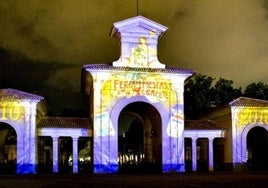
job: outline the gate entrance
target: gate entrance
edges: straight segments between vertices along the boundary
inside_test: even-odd
[[[250,130],[247,136],[247,143],[248,159],[247,164],[248,162],[249,169],[254,170],[268,170],[268,134],[265,128],[261,127],[255,127]]]
[[[151,105],[147,103],[143,102],[135,102],[128,105],[121,111],[118,122],[118,144],[119,166],[119,171],[123,173],[143,172],[154,173],[161,172],[162,158],[162,125],[161,118],[157,110]]]
[[[3,174],[14,174],[16,173],[17,159],[17,136],[16,132],[13,127],[8,124],[4,123],[0,123],[0,150],[1,148],[0,157],[0,173]]]

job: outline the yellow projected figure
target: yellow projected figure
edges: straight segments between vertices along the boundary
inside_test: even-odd
[[[157,61],[156,56],[156,50],[148,46],[146,37],[140,37],[139,40],[139,44],[132,49],[131,52],[129,66],[132,67],[143,67],[147,68],[150,67],[150,63],[151,64],[155,61]]]

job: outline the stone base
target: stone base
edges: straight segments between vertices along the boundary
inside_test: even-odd
[[[33,164],[17,164],[17,174],[36,174],[36,171],[37,165]]]
[[[92,172],[97,173],[118,173],[118,164],[106,164],[108,165],[100,164],[94,164],[94,171]]]
[[[163,164],[162,167],[162,172],[165,173],[170,173],[181,172],[185,172],[185,165],[183,164]]]

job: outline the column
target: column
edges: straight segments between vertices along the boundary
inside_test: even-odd
[[[53,173],[58,173],[58,137],[52,137],[53,141]]]
[[[197,155],[196,146],[196,142],[197,138],[192,138],[192,171],[196,171],[197,169]]]
[[[73,157],[72,155],[73,159],[73,163],[72,161],[73,167],[73,173],[78,173],[78,138],[73,138]]]
[[[29,173],[36,173],[37,169],[37,160],[38,156],[37,151],[37,139],[36,122],[36,103],[32,103],[31,101],[30,105],[31,105],[30,109],[29,120],[30,125],[29,123],[30,134],[29,132],[30,139],[30,143],[29,144],[30,148],[29,157],[29,163],[28,167]]]
[[[24,144],[24,136],[25,138],[23,131],[25,130],[19,129],[18,128],[17,137],[17,173],[20,174],[24,173],[24,171],[23,164],[25,163],[24,160],[25,153],[23,152],[25,151]]]
[[[209,151],[208,149],[209,155],[209,171],[213,171],[214,167],[214,159],[213,156],[214,158],[213,153],[214,153],[213,148],[213,142],[214,138],[209,138]]]

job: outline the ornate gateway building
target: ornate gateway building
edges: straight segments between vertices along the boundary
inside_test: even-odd
[[[64,118],[47,116],[47,107],[43,97],[11,89],[0,89],[0,149],[1,172],[32,173],[42,172],[105,173],[116,173],[131,170],[146,172],[178,172],[202,170],[224,170],[227,163],[235,167],[247,164],[256,164],[255,160],[260,161],[254,156],[259,156],[255,148],[255,137],[259,134],[263,136],[262,144],[267,144],[266,121],[267,102],[253,99],[240,98],[230,103],[231,107],[224,111],[224,113],[213,114],[201,120],[184,122],[184,81],[194,74],[194,70],[168,67],[158,61],[157,52],[158,42],[168,28],[141,16],[137,16],[114,24],[111,35],[120,40],[121,54],[119,59],[111,64],[87,64],[82,69],[82,87],[89,97],[89,118]],[[268,152],[262,154],[267,156]]]

